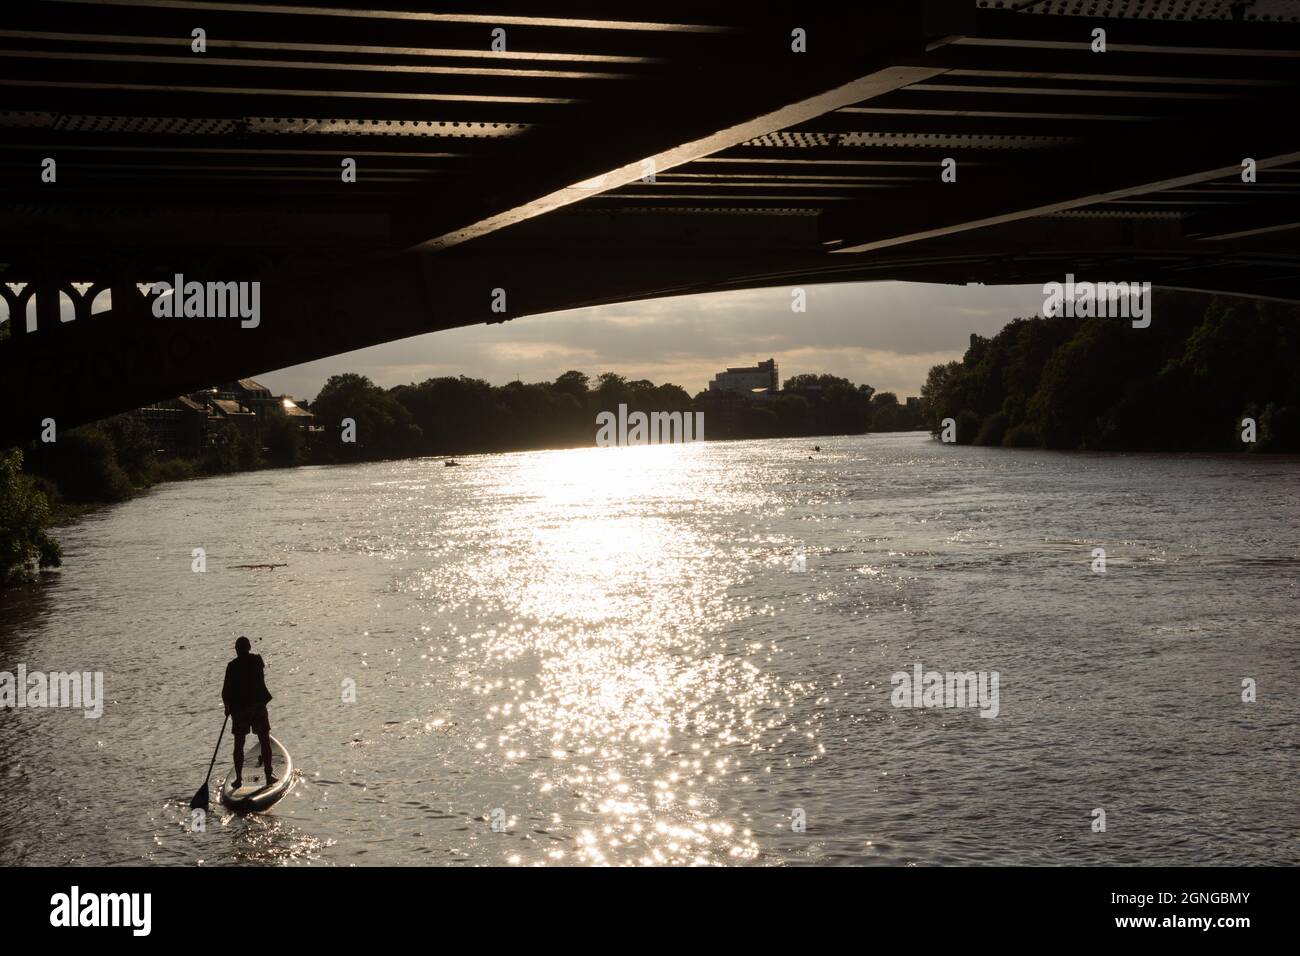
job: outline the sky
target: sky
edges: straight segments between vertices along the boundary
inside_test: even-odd
[[[882,282],[806,285],[806,312],[792,312],[790,287],[702,294],[580,309],[426,334],[256,376],[275,392],[312,400],[330,374],[357,371],[384,388],[434,377],[465,375],[501,385],[514,380],[549,381],[574,368],[593,377],[609,370],[633,379],[675,383],[695,395],[718,371],[775,357],[782,382],[799,373],[830,373],[900,396],[917,395],[931,366],[962,357],[972,332],[990,336],[1013,319],[1042,313],[1042,286],[964,286]]]

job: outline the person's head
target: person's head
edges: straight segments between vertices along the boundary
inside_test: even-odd
[[[240,636],[236,642],[235,647],[238,655],[242,657],[248,654],[251,648],[251,643],[246,636]]]

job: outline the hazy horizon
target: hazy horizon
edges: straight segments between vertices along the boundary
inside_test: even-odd
[[[1016,318],[1039,314],[1043,302],[1040,286],[962,286],[899,282],[806,285],[806,312],[791,310],[791,286],[662,298],[524,317],[501,324],[479,324],[396,341],[254,376],[274,391],[312,400],[329,375],[357,371],[384,388],[434,377],[465,375],[499,385],[515,380],[548,381],[573,368],[593,377],[608,370],[636,379],[675,383],[695,395],[718,371],[775,357],[782,381],[801,373],[829,373],[900,396],[917,395],[931,366],[961,358],[972,333],[991,335]]]

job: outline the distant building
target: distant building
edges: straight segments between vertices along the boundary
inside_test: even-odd
[[[256,441],[258,428],[258,416],[239,402],[231,399],[211,398],[208,402],[208,406],[212,410],[214,423],[220,427],[226,427],[233,428],[248,435]]]
[[[278,398],[281,404],[281,408],[284,414],[305,430],[315,430],[314,422],[315,422],[314,414],[296,403],[290,396],[285,395]]]
[[[234,429],[260,444],[262,422],[267,414],[278,410],[304,431],[314,432],[314,415],[286,395],[274,396],[269,389],[250,379],[244,379],[153,404],[133,413],[150,431],[157,450],[169,456],[197,457],[222,429]]]
[[[214,397],[221,400],[238,402],[248,410],[260,415],[264,408],[276,402],[269,389],[252,379],[242,379],[217,386],[212,393]]]
[[[252,379],[241,379],[217,387],[211,394],[218,400],[235,402],[256,415],[259,424],[267,413],[277,411],[282,412],[303,429],[310,429],[314,422],[314,415],[294,402],[291,396],[284,395],[274,396],[269,389]]]
[[[208,445],[209,412],[207,406],[188,397],[182,396],[177,398],[163,401],[136,411],[135,416],[148,430],[153,438],[155,450],[171,457],[195,457]]]
[[[765,396],[775,394],[779,389],[779,379],[777,366],[773,358],[749,367],[731,367],[717,374],[709,384],[709,391],[720,391],[735,392],[751,396]]]

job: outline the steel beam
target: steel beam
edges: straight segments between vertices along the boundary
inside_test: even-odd
[[[1206,112],[1203,125],[1213,133],[1190,141],[1185,125],[1146,127],[1130,136],[1091,141],[1069,156],[1001,171],[981,171],[978,176],[958,176],[956,183],[935,182],[923,192],[882,204],[857,204],[825,214],[822,235],[837,253],[854,254],[1092,205],[1134,198],[1241,174],[1243,158],[1255,159],[1259,170],[1300,161],[1300,131],[1275,122],[1275,101],[1256,102],[1231,114]]]

